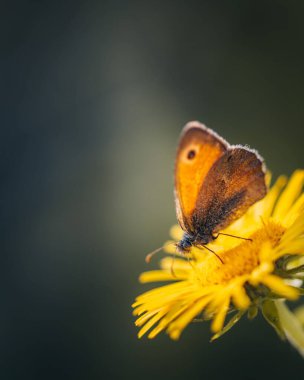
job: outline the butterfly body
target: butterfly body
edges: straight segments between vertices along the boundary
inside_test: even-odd
[[[229,144],[209,128],[198,122],[190,122],[183,129],[177,153],[175,169],[175,196],[177,217],[180,225],[184,232],[183,238],[177,245],[178,251],[182,253],[187,252],[194,246],[204,246],[216,239],[218,232],[226,227],[245,213],[249,207],[266,195],[267,190],[265,182],[265,169],[263,160],[256,151],[240,145],[233,146]]]

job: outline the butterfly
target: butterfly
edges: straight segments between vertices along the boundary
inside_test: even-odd
[[[231,145],[212,130],[197,121],[187,123],[182,132],[177,151],[175,166],[175,199],[177,218],[180,225],[184,232],[182,239],[176,245],[179,254],[189,252],[192,246],[204,246],[216,239],[220,231],[244,214],[249,207],[264,197],[268,191],[265,181],[266,168],[262,158],[256,151],[240,145]]]

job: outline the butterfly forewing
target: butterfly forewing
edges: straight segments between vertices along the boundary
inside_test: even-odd
[[[204,196],[202,189],[202,185],[205,181],[213,165],[227,152],[228,146],[227,142],[205,126],[197,122],[191,122],[186,125],[182,133],[177,153],[175,168],[175,196],[177,216],[180,224],[183,229],[189,232],[193,232],[196,228],[193,223],[193,215],[197,212],[197,208],[200,204],[197,199]]]

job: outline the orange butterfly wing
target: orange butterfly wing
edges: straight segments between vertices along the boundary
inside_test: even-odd
[[[221,230],[243,215],[249,207],[266,195],[267,189],[265,181],[265,170],[262,158],[258,155],[256,151],[240,146],[230,146],[227,151],[211,168],[201,186],[194,211],[192,215],[192,222],[194,226],[194,230],[201,233],[212,234]]]
[[[175,198],[177,217],[182,229],[189,232],[195,229],[192,218],[197,205],[197,200],[204,182],[212,166],[224,155],[228,148],[228,143],[214,132],[198,122],[190,122],[184,128],[182,132],[176,158],[175,169]]]

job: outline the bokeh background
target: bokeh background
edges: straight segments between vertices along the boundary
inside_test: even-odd
[[[152,341],[137,338],[130,306],[135,296],[148,288],[137,282],[138,274],[157,265],[158,257],[148,267],[144,256],[167,240],[169,227],[176,222],[173,195],[173,165],[177,141],[181,128],[187,121],[198,119],[214,129],[231,143],[247,144],[258,149],[275,175],[292,172],[296,167],[303,167],[303,94],[304,82],[303,21],[304,3],[300,1],[143,1],[2,1],[0,14],[1,46],[0,75],[1,115],[0,162],[1,242],[0,379],[251,379],[270,379],[301,378],[304,362],[292,347],[279,341],[273,330],[260,317],[252,322],[244,320],[220,340],[210,345],[209,324],[194,324],[187,329],[178,343],[170,341],[165,334]]]

